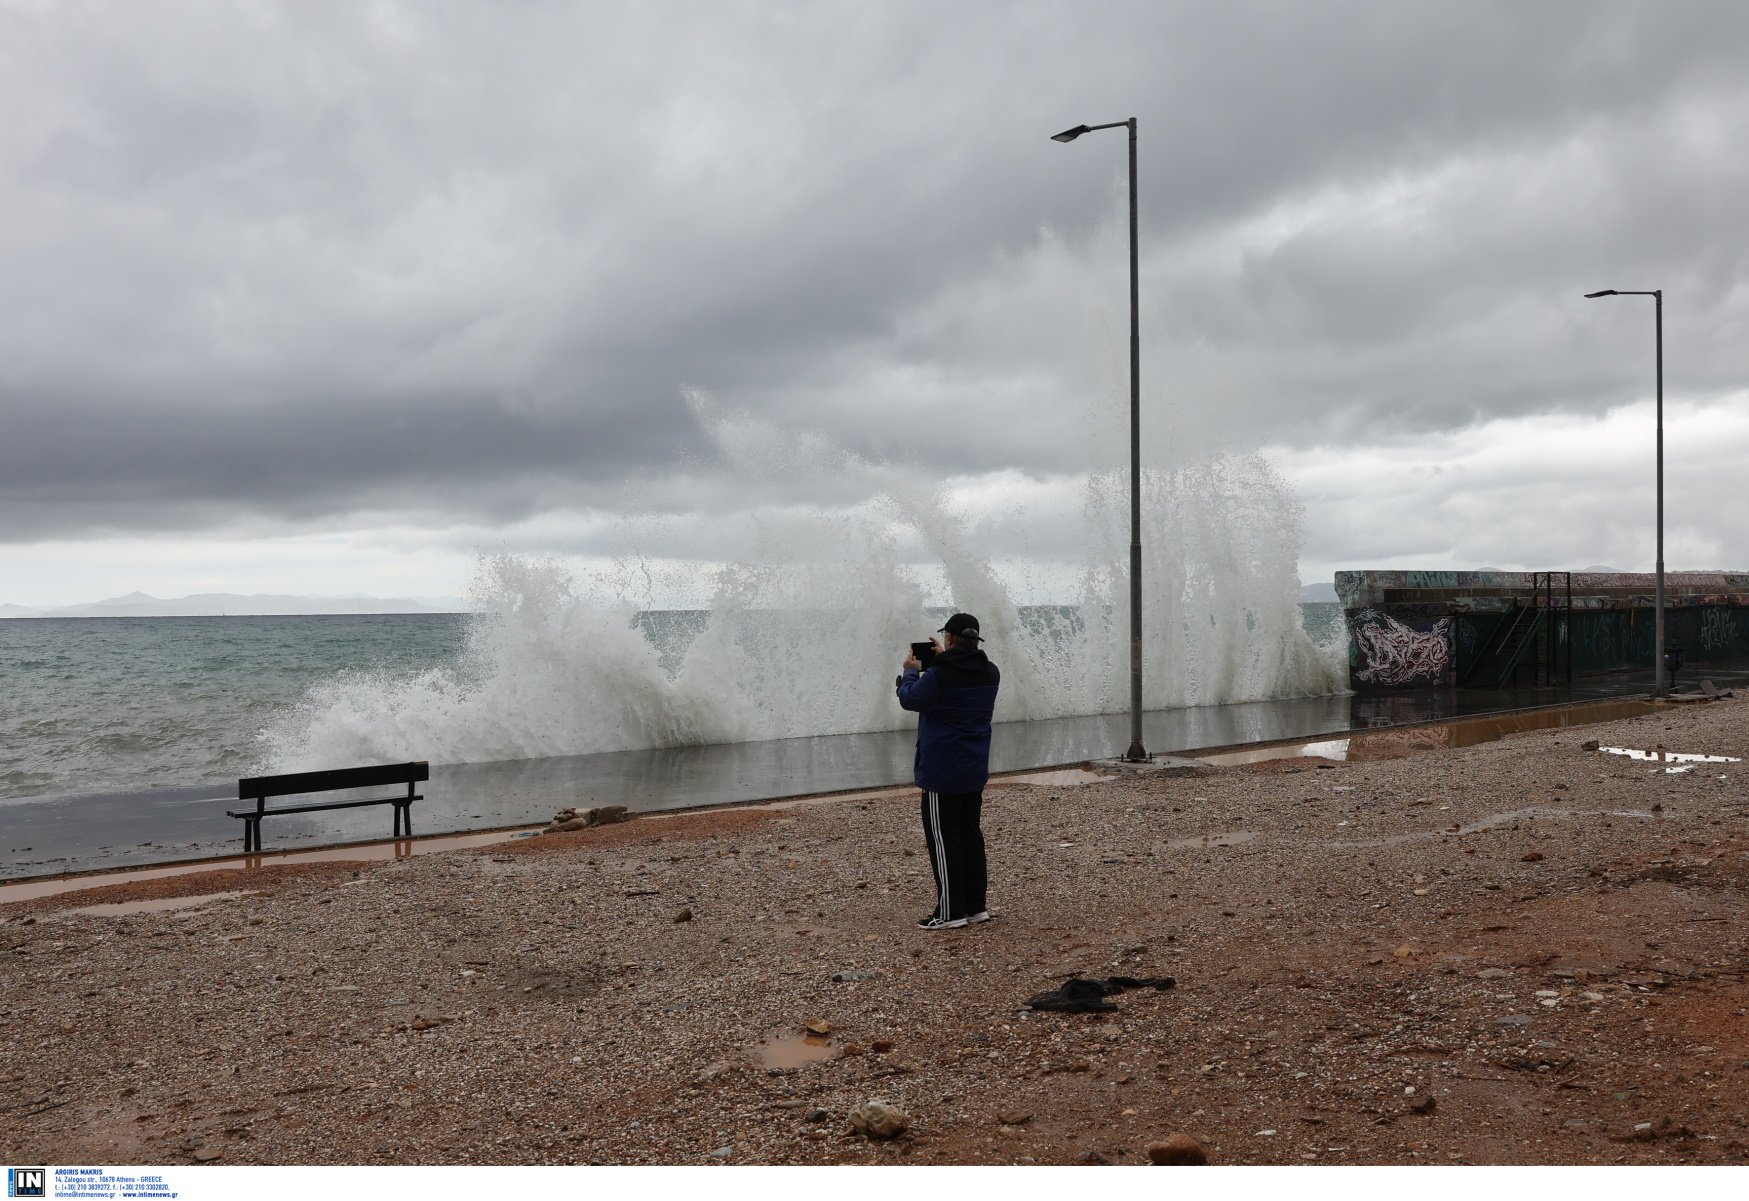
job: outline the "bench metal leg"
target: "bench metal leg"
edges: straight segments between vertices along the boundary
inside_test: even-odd
[[[253,818],[244,818],[244,854],[259,852],[261,848],[259,819]]]
[[[397,803],[393,806],[394,812],[392,837],[396,838],[411,837],[411,829],[410,805],[405,803]]]

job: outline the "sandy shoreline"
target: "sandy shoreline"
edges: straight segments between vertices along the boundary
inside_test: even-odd
[[[1676,773],[1578,747],[1582,739],[1749,757],[1749,702],[1727,701],[1601,725],[1523,734],[1481,746],[1316,768],[1306,759],[1203,769],[1192,776],[999,788],[987,802],[995,923],[933,935],[913,927],[932,900],[909,793],[700,813],[378,864],[335,862],[183,875],[5,905],[0,998],[6,1147],[17,1162],[437,1163],[963,1162],[1139,1162],[1148,1143],[1188,1131],[1221,1163],[1477,1163],[1738,1162],[1749,1148],[1749,990],[1741,979],[1749,842],[1740,763]],[[1125,993],[1112,1016],[1018,1014],[1021,1001],[1071,973],[1175,976],[1176,990]],[[845,1133],[848,1109],[877,1096],[910,1114],[913,1137],[876,1143]],[[760,1040],[796,1037],[810,1018],[831,1023],[825,1061],[767,1067]],[[257,893],[200,907],[116,915],[66,912],[93,903],[243,890]]]

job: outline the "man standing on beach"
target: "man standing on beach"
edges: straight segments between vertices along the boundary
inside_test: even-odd
[[[987,781],[992,715],[999,685],[999,671],[979,646],[981,639],[977,618],[957,612],[942,627],[943,640],[930,667],[925,671],[914,653],[906,657],[896,691],[902,708],[920,714],[913,780],[922,791],[922,822],[938,892],[937,908],[917,923],[925,931],[958,928],[991,920],[986,905],[987,872],[984,841],[980,827],[982,792]]]

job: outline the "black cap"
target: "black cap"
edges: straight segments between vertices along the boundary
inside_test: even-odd
[[[978,619],[968,614],[956,613],[950,617],[940,631],[950,635],[956,639],[974,642],[981,641]]]

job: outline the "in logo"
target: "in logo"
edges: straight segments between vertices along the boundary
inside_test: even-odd
[[[46,1186],[46,1169],[38,1167],[32,1168],[8,1168],[8,1197],[27,1198],[43,1198],[47,1197]]]

